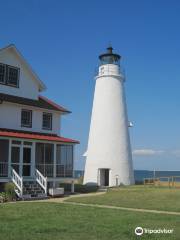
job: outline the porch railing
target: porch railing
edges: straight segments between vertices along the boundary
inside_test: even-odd
[[[8,163],[6,162],[1,162],[0,165],[0,177],[7,177],[8,175]]]
[[[44,190],[45,192],[46,195],[47,193],[47,177],[44,177],[39,170],[36,169],[35,172],[36,180]]]
[[[23,195],[23,177],[20,177],[16,171],[12,168],[11,169],[11,175],[13,183],[15,184],[19,191],[15,193],[17,193],[20,197]]]
[[[36,164],[36,168],[40,171],[39,172],[45,176],[49,177],[53,177],[53,171],[54,165],[52,164]]]
[[[56,176],[59,177],[73,177],[73,169],[71,164],[69,165],[63,165],[57,164],[56,167]]]
[[[61,164],[56,164],[56,177],[73,177],[73,169],[72,164],[63,165]],[[40,172],[41,173],[45,176],[49,177],[53,177],[53,175],[54,165],[52,164],[37,164],[36,167]]]

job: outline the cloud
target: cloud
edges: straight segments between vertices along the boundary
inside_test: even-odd
[[[179,159],[180,155],[180,149],[172,150],[162,150],[146,149],[136,149],[132,151],[133,156],[158,156],[162,155],[166,156],[165,155],[167,156],[178,157]]]
[[[180,157],[180,150],[173,150],[172,153],[174,156],[179,157]]]
[[[135,156],[152,156],[161,155],[165,153],[165,152],[164,150],[160,150],[146,149],[135,149],[137,150],[133,150],[132,154]]]

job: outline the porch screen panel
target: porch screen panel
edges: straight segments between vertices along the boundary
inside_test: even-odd
[[[0,177],[7,177],[8,175],[8,163],[9,147],[9,140],[0,140]]]
[[[19,174],[20,160],[20,147],[12,146],[11,151],[11,164],[13,169]]]
[[[65,171],[66,159],[66,155],[65,146],[61,145],[57,145],[56,160],[56,176],[59,177],[65,177]]]
[[[45,144],[45,164],[53,164],[53,144]]]
[[[71,165],[72,167],[73,161],[73,146],[66,146],[66,155],[67,153],[66,157],[67,165]]]
[[[72,177],[73,175],[73,146],[69,146],[71,145],[67,146],[66,147],[66,176],[68,177]]]
[[[44,144],[40,143],[36,143],[36,168],[44,175],[45,172],[44,167],[45,169],[44,164]]]
[[[57,165],[61,164],[60,151],[60,145],[57,145],[56,156],[56,163]]]
[[[56,155],[57,159],[56,158],[57,165],[56,167],[57,171],[56,173],[57,177],[72,177],[73,173],[73,146],[67,145],[57,145],[57,151]]]
[[[45,175],[49,177],[53,177],[53,159],[54,161],[53,157],[54,159],[53,148],[53,144],[45,144]]]
[[[36,166],[37,168],[44,176],[51,177],[53,176],[53,159],[54,155],[53,150],[53,144],[36,143]]]
[[[62,165],[66,165],[67,157],[66,150],[66,146],[61,145],[60,148],[60,155],[61,163]]]

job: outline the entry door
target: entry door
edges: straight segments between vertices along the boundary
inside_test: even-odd
[[[109,169],[99,169],[100,173],[100,186],[109,186]]]
[[[23,172],[23,176],[27,176],[25,177],[31,176],[31,155],[32,155],[31,151],[31,147],[23,147],[23,170],[22,168]]]
[[[104,172],[105,178],[104,176],[105,182],[105,186],[109,186],[109,169],[108,169],[103,170],[106,172]]]

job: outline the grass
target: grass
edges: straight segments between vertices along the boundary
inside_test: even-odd
[[[133,186],[131,187],[125,187],[110,189],[106,194],[97,196],[93,196],[76,198],[70,199],[69,201],[84,203],[97,204],[125,207],[135,208],[150,209],[169,211],[175,211],[180,212],[180,189],[169,188],[163,187],[139,186]]]
[[[158,240],[165,239],[167,240],[172,239],[178,240],[180,235],[180,227],[179,229],[180,220],[180,216],[175,216],[147,213],[138,213],[133,212],[109,209],[104,209],[92,207],[67,205],[63,204],[51,203],[23,202],[25,203],[16,203],[0,204],[0,240],[58,240],[110,240],[108,239],[115,240],[119,239],[122,240],[134,240],[139,239],[134,233],[135,227],[140,226],[154,229],[161,228],[174,229],[174,233],[169,235],[159,234],[144,234],[141,239],[154,239]]]

